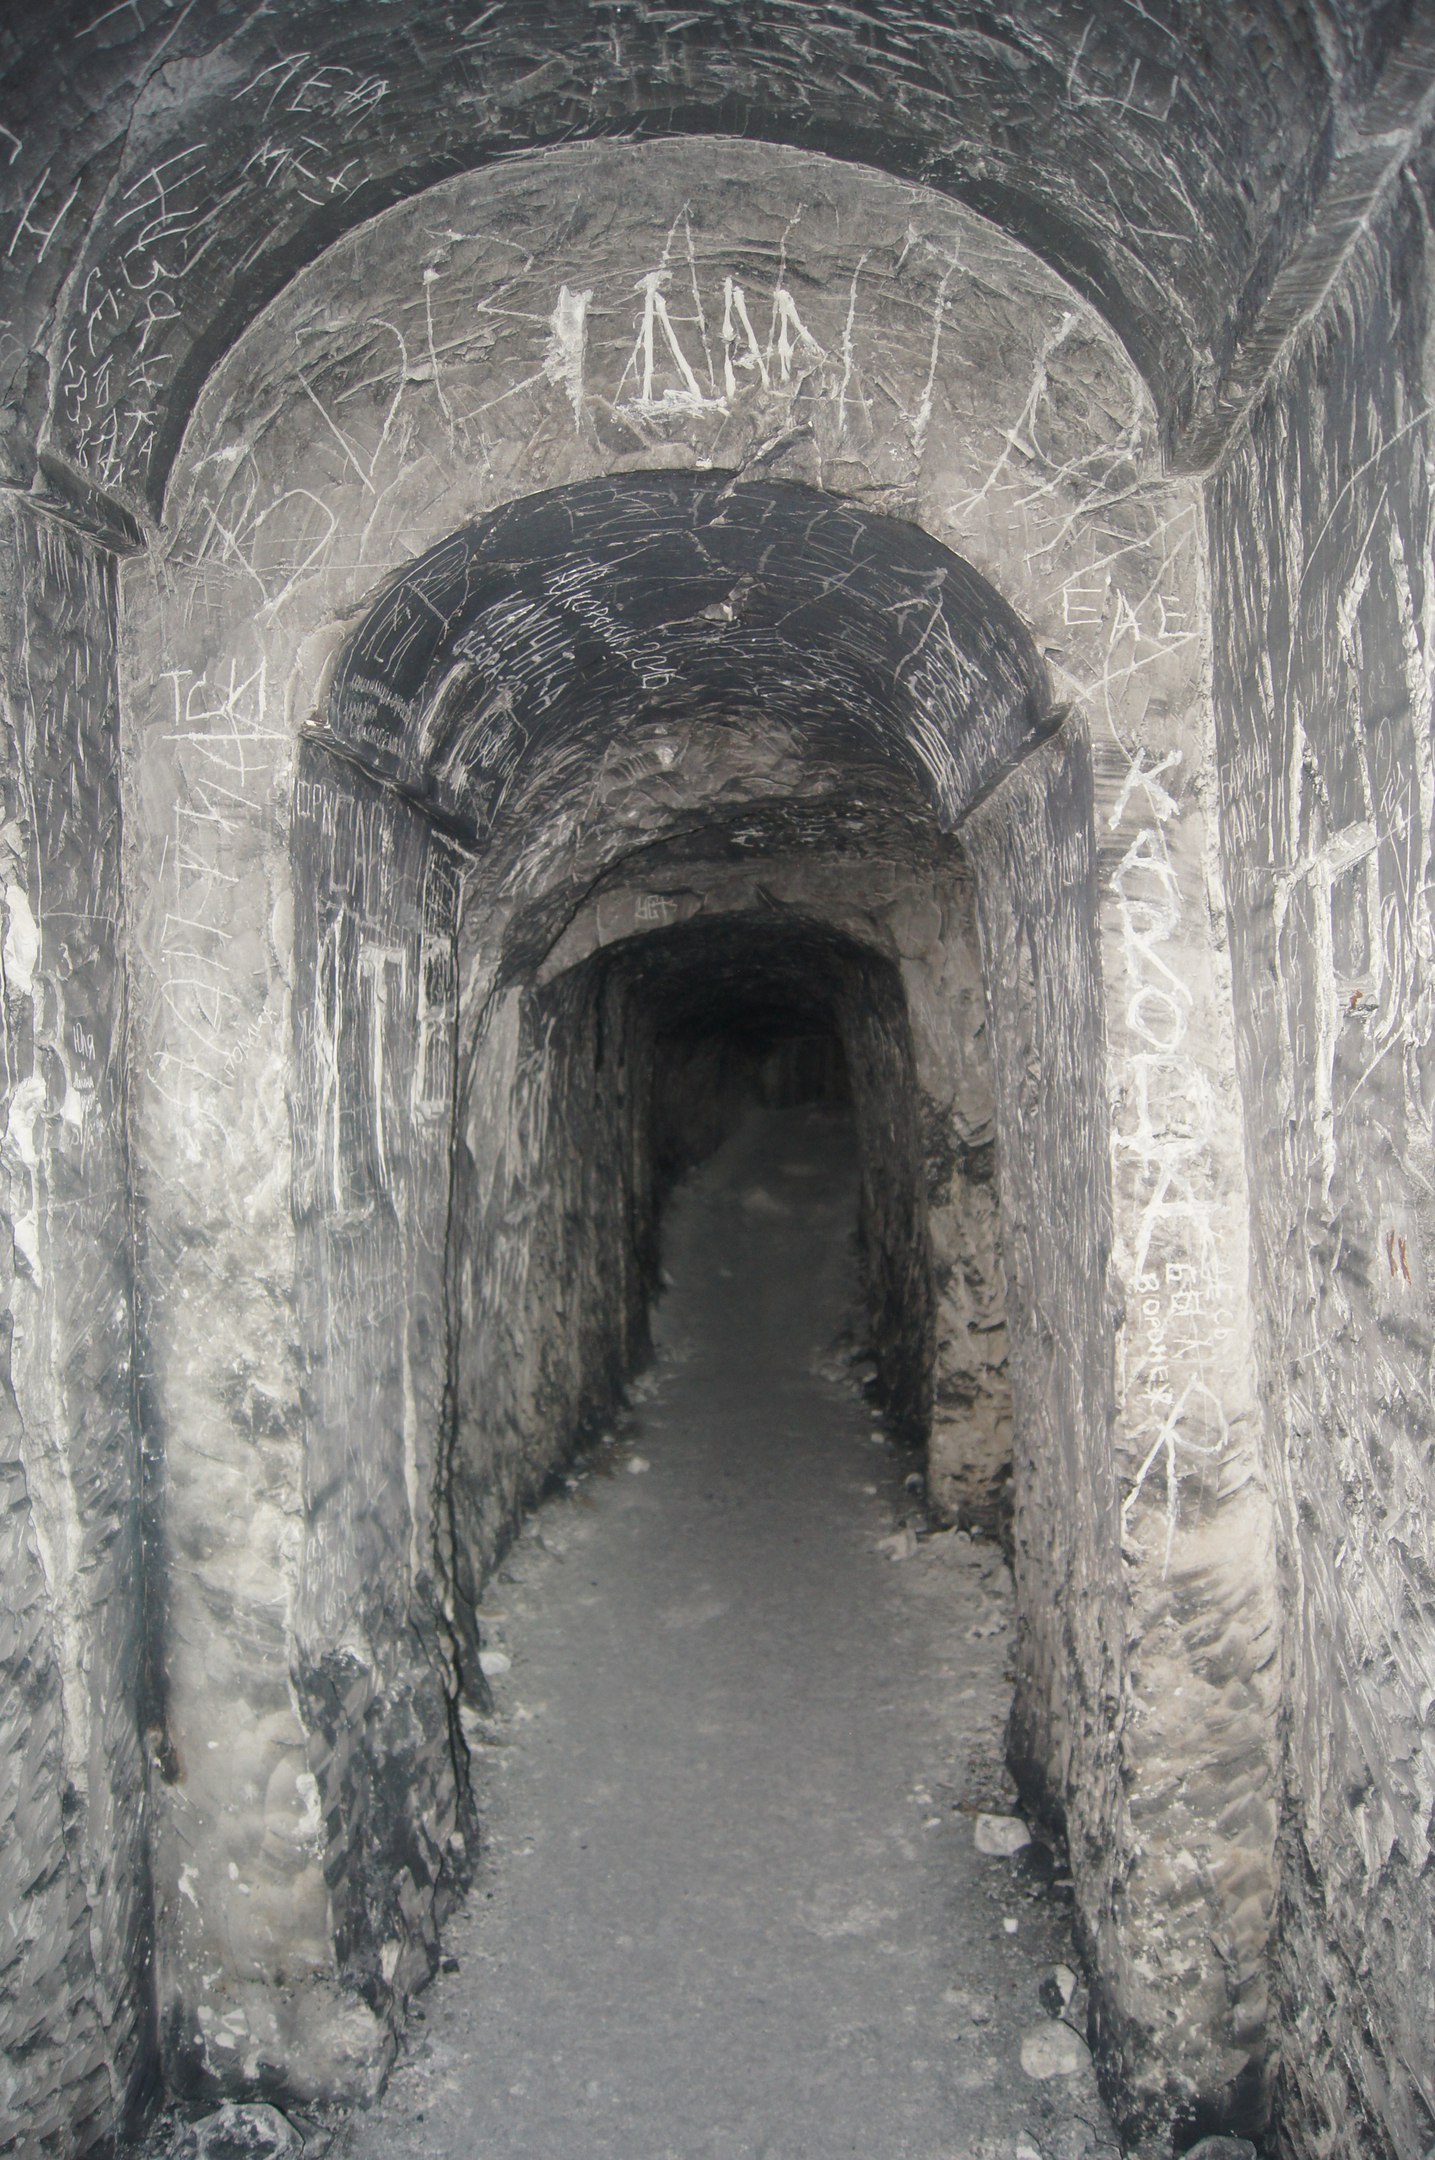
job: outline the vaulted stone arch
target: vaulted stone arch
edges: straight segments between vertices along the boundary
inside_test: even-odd
[[[1013,611],[979,575],[920,530],[799,485],[728,473],[623,473],[519,501],[448,540],[402,572],[347,645],[313,736],[395,788],[482,857],[501,845],[506,824],[539,816],[570,762],[587,763],[640,726],[722,716],[735,728],[784,727],[796,757],[839,769],[896,767],[943,829],[952,830],[1058,723],[1043,667]]]
[[[433,1951],[432,1915],[463,1822],[464,1780],[449,1762],[450,1720],[477,1670],[476,1589],[520,1508],[583,1426],[608,1408],[643,1332],[655,1203],[646,1102],[593,1047],[605,1028],[641,1072],[646,1020],[618,982],[583,981],[585,912],[676,862],[687,885],[740,848],[766,881],[843,847],[827,881],[854,917],[876,919],[863,850],[878,850],[918,893],[934,881],[945,840],[1058,726],[1043,668],[1013,611],[970,568],[919,531],[792,483],[669,472],[617,475],[508,504],[403,569],[349,637],[302,747],[290,841],[295,932],[293,1117],[297,1308],[302,1340],[306,1533],[296,1588],[293,1668],[319,1748],[326,1881],[340,1915],[339,1970],[386,2019]],[[906,1121],[905,1151],[873,1159],[891,1189],[868,1205],[879,1340],[910,1418],[929,1415],[930,1271],[914,1257],[920,1141],[906,1020],[874,994],[845,1018],[862,1122]],[[1084,889],[1062,882],[1051,899],[1085,961],[1066,986],[1097,1074],[1096,985]],[[1085,1132],[1084,1249],[1101,1247],[1103,1120],[1095,1097],[1068,1103],[1062,1120]],[[544,1276],[535,1256],[546,1192],[562,1183],[567,1234]],[[782,930],[793,969],[809,933],[795,912]],[[524,1216],[520,1251],[504,1224],[513,1206]],[[1040,853],[1044,808],[1027,828]],[[970,906],[961,933],[976,960]]]
[[[229,346],[302,265],[382,210],[452,177],[575,138],[743,137],[867,164],[948,195],[1007,228],[1103,310],[1155,387],[1171,435],[1204,453],[1295,315],[1326,248],[1346,235],[1384,162],[1381,133],[1418,103],[1420,70],[1380,69],[1397,37],[1398,9],[1335,11],[1320,41],[1286,8],[1267,10],[1255,39],[1235,20],[1202,18],[1199,33],[1131,6],[1102,19],[1053,0],[1008,19],[964,14],[932,1],[815,9],[762,0],[705,18],[564,3],[465,19],[440,0],[412,7],[397,46],[383,5],[293,0],[279,21],[192,10],[182,22],[148,0],[98,11],[80,0],[5,29],[23,83],[2,184],[16,298],[5,390],[26,425],[7,435],[6,473],[86,525],[119,536],[161,502],[193,403]],[[1295,199],[1313,215],[1306,279],[1278,280],[1276,245]],[[1350,139],[1331,155],[1337,114]]]

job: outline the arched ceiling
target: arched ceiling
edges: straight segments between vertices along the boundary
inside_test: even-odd
[[[713,0],[488,0],[8,0],[0,27],[0,477],[119,539],[140,537],[130,515],[154,506],[200,386],[222,352],[291,276],[347,229],[436,180],[516,152],[589,137],[730,134],[815,148],[947,191],[985,213],[1052,263],[1107,314],[1159,396],[1169,435],[1197,441],[1244,342],[1265,357],[1276,329],[1267,304],[1309,305],[1325,259],[1391,162],[1390,127],[1409,120],[1430,85],[1430,39],[1414,0],[1026,0],[1004,7],[951,0]]]
[[[752,734],[781,730],[810,769],[891,773],[905,799],[925,802],[949,830],[1055,723],[1045,671],[1020,620],[976,572],[920,530],[799,485],[680,472],[621,474],[522,499],[444,542],[396,578],[347,644],[314,736],[410,798],[469,846],[485,852],[505,824],[536,828],[570,785],[583,783],[608,748],[658,728],[712,720]]]
[[[858,943],[843,932],[793,911],[771,920],[748,912],[720,915],[634,936],[604,949],[599,964],[621,977],[644,999],[660,1037],[688,1037],[737,1032],[758,1037],[805,1029],[821,1031],[833,1028],[842,988],[875,966],[892,966],[876,948]]]

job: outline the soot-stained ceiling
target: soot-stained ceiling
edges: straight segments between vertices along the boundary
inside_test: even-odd
[[[750,912],[706,919],[629,939],[612,948],[604,963],[624,976],[655,1016],[659,1038],[731,1034],[759,1040],[796,1031],[824,1032],[834,1028],[838,997],[855,970],[873,963],[873,954],[842,933],[787,910],[782,916],[754,917]]]
[[[923,792],[941,824],[950,828],[1055,724],[1044,667],[1019,619],[977,573],[914,526],[875,516],[799,485],[680,473],[643,473],[604,478],[522,501],[457,534],[405,571],[373,608],[343,655],[315,735],[421,804],[453,836],[481,851],[520,803],[528,827],[605,745],[646,726],[698,720],[784,728],[805,758],[892,769]]]
[[[306,261],[375,212],[436,181],[527,149],[588,138],[727,134],[800,146],[875,165],[958,197],[1035,249],[1103,310],[1152,384],[1172,435],[1196,445],[1244,342],[1261,352],[1308,300],[1389,163],[1388,131],[1429,91],[1430,41],[1411,32],[1412,1],[1180,0],[1091,8],[1077,0],[982,8],[956,0],[708,0],[681,8],[635,0],[501,0],[484,8],[441,0],[295,0],[261,8],[231,0],[67,0],[0,20],[6,120],[0,135],[0,470],[13,486],[39,485],[81,517],[137,538],[132,514],[157,507],[197,391],[227,346]],[[1297,261],[1299,236],[1314,223],[1326,237]]]

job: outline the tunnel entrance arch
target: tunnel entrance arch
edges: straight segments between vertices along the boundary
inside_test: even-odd
[[[436,1437],[445,1427],[447,1149],[472,1020],[487,1013],[515,1069],[528,1053],[507,1000],[603,890],[620,854],[662,838],[674,771],[724,773],[741,729],[744,785],[729,801],[731,846],[804,823],[840,848],[839,788],[926,848],[968,781],[942,748],[872,725],[862,652],[844,656],[847,734],[735,701],[736,727],[682,701],[589,759],[573,698],[555,714],[564,751],[539,769],[501,722],[466,734],[474,671],[462,653],[423,701],[431,743],[458,747],[449,769],[392,766],[391,717],[356,700],[357,727],[324,749],[310,736],[375,606],[375,572],[580,485],[727,475],[861,501],[861,516],[965,559],[1014,605],[1077,715],[966,813],[960,836],[990,976],[1011,993],[992,1011],[1015,1383],[1028,1512],[1022,1758],[1070,1818],[1079,1894],[1103,1989],[1105,2055],[1142,2119],[1257,2078],[1271,1822],[1263,1509],[1238,1326],[1222,1308],[1220,1421],[1193,1422],[1184,1375],[1210,1371],[1206,1323],[1174,1324],[1168,1266],[1226,1296],[1243,1269],[1239,1154],[1220,1092],[1231,1032],[1210,973],[1198,527],[1190,491],[1161,477],[1146,395],[1099,319],[1030,254],[954,206],[829,161],[732,142],[710,146],[722,187],[685,208],[674,146],[592,146],[444,184],[335,245],[234,348],[211,380],[173,477],[166,546],[125,573],[130,863],[136,930],[136,1157],[146,1189],[148,1352],[168,1459],[168,1698],[185,1770],[156,1794],[162,2002],[176,2066],[231,2086],[255,2062],[350,2090],[381,2069],[462,1812],[448,1745],[430,1712],[450,1695],[444,1586],[432,1573]],[[708,391],[631,375],[633,293],[681,233],[702,292],[779,273],[809,341]],[[1191,989],[1188,1035],[1163,1062],[1137,1036],[1142,972],[1162,965]],[[612,186],[623,205],[594,274],[579,225],[553,233],[553,188]],[[464,804],[500,799],[507,824],[488,857],[496,903],[476,903]],[[390,1430],[402,1476],[371,1481],[345,1435],[348,1402]],[[422,1672],[375,1657],[413,1595],[432,1620]],[[341,1856],[326,1843],[321,1789],[351,1776],[363,1830]],[[394,1855],[400,1894],[367,1920],[361,1848]],[[744,597],[718,579],[679,643],[695,653]],[[432,1833],[411,1834],[390,1806],[396,1786],[433,1796]],[[511,841],[558,818],[577,836],[545,863]],[[383,1069],[377,1092],[334,1049],[333,1018]],[[1213,1608],[1249,1650],[1234,1666],[1206,1655]],[[870,625],[869,655],[901,650],[897,622],[910,594]],[[689,362],[702,325],[669,296],[673,336]],[[1104,1183],[1112,1202],[1090,1236],[1066,1237]],[[1139,877],[1165,881],[1157,927],[1139,911]],[[215,1474],[233,1491],[232,1527],[213,1535]],[[306,1035],[298,983],[329,986]],[[408,1572],[353,1568],[399,1544]],[[291,1127],[284,1089],[326,1114]],[[244,1712],[213,1731],[215,1689]],[[433,616],[417,593],[412,633],[422,644]],[[231,1866],[251,1890],[236,1924]],[[218,1643],[215,1610],[246,1615]]]
[[[408,1590],[430,1607],[428,1669],[369,1698],[366,1756],[328,1728],[335,1778],[320,1782],[334,1871],[350,1894],[349,1956],[375,1989],[385,1941],[403,1941],[401,1857],[443,1813],[444,1766],[431,1709],[427,1761],[413,1755],[414,1698],[441,1686],[454,1699],[478,1663],[473,1614],[484,1568],[576,1433],[608,1410],[642,1335],[654,1254],[650,1102],[602,1045],[642,1033],[632,960],[594,972],[573,955],[610,948],[612,921],[712,909],[689,938],[739,923],[736,948],[820,970],[841,949],[867,987],[847,1000],[849,1059],[864,1073],[870,1292],[890,1394],[913,1429],[931,1422],[935,1320],[928,1199],[957,1247],[982,1214],[991,1253],[981,1326],[1001,1301],[992,1169],[1003,1047],[1042,1075],[1030,1117],[1061,1124],[1059,1241],[1086,1263],[1077,1357],[1038,1381],[1018,1356],[1019,1485],[1032,1461],[1045,1498],[1072,1481],[1105,1494],[1106,1545],[1041,1553],[1041,1580],[1069,1584],[1115,1568],[1115,1489],[1105,1444],[1107,1312],[1099,1262],[1107,1198],[1090,857],[1090,778],[1077,746],[1063,746],[1042,667],[1018,618],[975,572],[921,532],[795,484],[665,472],[614,477],[515,504],[441,543],[395,579],[348,641],[301,755],[296,821],[296,1202],[312,1391],[306,1427],[310,1555],[302,1594],[313,1719],[353,1692],[345,1641],[408,1642],[384,1548],[409,1552]],[[1021,1715],[1033,1766],[1084,1742],[1056,1722],[1042,1612],[1028,1616],[1034,1676]],[[368,1822],[360,1867],[352,1826],[389,1774],[385,1724],[396,1715],[407,1808]],[[1029,1209],[1014,1295],[1039,1296],[1055,1231]],[[374,1331],[364,1278],[412,1285],[403,1340]],[[980,935],[1023,949],[997,994],[980,987]],[[920,1088],[904,1013],[903,972],[926,1003]],[[1001,1443],[1009,1435],[1004,1358],[988,1353],[984,1377]],[[1036,935],[1062,954],[1057,995],[1030,971]],[[1034,755],[1046,761],[1014,816],[1001,805]],[[1052,1170],[1032,1159],[1014,1172],[1050,1207]],[[855,963],[851,927],[865,922],[889,956]],[[961,1120],[975,1084],[986,1134],[967,1152]],[[1107,1634],[1082,1647],[1108,1679],[1116,1645]],[[959,949],[967,968],[962,1026],[950,991]],[[968,856],[952,835],[980,816],[985,836]]]
[[[312,736],[395,788],[484,858],[568,782],[568,768],[638,729],[676,725],[691,714],[784,728],[816,770],[857,772],[871,788],[888,787],[888,765],[921,792],[939,829],[952,830],[1057,723],[1045,670],[1020,619],[982,576],[923,531],[801,484],[722,473],[620,473],[520,500],[442,543],[397,577],[347,644]]]
[[[1015,616],[976,574],[921,533],[794,485],[667,473],[623,476],[527,501],[443,543],[398,578],[351,638],[309,742],[365,770],[467,852],[464,977],[505,998],[574,938],[573,918],[628,905],[651,924],[687,913],[700,888],[770,892],[773,862],[822,864],[829,906],[869,929],[883,917],[926,1013],[921,1107],[902,1050],[890,1072],[893,1095],[911,1101],[905,1156],[923,1156],[943,1228],[943,1370],[935,1376],[945,1454],[936,1487],[953,1517],[997,1527],[1010,1436],[995,1205],[992,1085],[970,876],[948,834],[1056,724],[1040,665]],[[924,1344],[932,1334],[930,1270],[903,1265],[912,1313],[896,1288],[882,1294],[894,1400],[908,1432],[927,1436],[935,1381],[927,1351],[901,1352],[902,1333]],[[322,1078],[348,1065],[323,1032],[323,1048],[305,1044],[300,1069]],[[460,1070],[469,1073],[491,1005],[460,1025]],[[986,1434],[980,1469],[967,1465],[978,1423]],[[748,863],[747,876],[713,878],[722,861]],[[323,821],[306,863],[325,850]],[[792,909],[808,905],[799,874]]]

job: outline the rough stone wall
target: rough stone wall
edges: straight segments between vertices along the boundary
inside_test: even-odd
[[[1431,1268],[1435,1249],[1430,864],[1435,805],[1431,736],[1432,190],[1435,168],[1427,151],[1412,167],[1209,492],[1223,837],[1253,1213],[1255,1277],[1285,1603],[1285,1798],[1277,1986],[1283,2031],[1282,2107],[1287,2151],[1405,2159],[1435,2138],[1435,1980],[1429,1910],[1435,1789],[1435,1547],[1432,1543]]]
[[[1145,1937],[1142,1984],[1133,1990],[1133,2050],[1152,2047],[1149,2035],[1211,2036],[1210,2054],[1182,2100],[1183,2070],[1173,2073],[1169,2099],[1192,2129],[1259,2131],[1269,2098],[1267,1966],[1276,1822],[1277,1610],[1267,1471],[1251,1340],[1248,1217],[1223,888],[1215,837],[1216,749],[1208,695],[1172,703],[1167,684],[1151,674],[1123,721],[1092,731],[1094,833],[1111,1123],[1112,1254],[1116,1407],[1112,1438],[1121,1490],[1120,1535],[1126,1604],[1121,1733],[1130,1863],[1120,1909]]]
[[[859,1239],[868,1324],[888,1413],[898,1434],[914,1444],[925,1442],[930,1424],[933,1384],[933,1292],[921,1128],[913,1063],[911,1030],[900,980],[894,969],[869,964],[842,983],[836,1004],[851,1083],[859,1154]]]
[[[916,881],[891,918],[911,1017],[932,1277],[934,1355],[927,1445],[929,1502],[944,1519],[1000,1535],[1009,1532],[1012,1501],[1012,1435],[1006,1285],[1002,1254],[994,1072],[972,880],[960,859],[943,865],[929,882]]]
[[[651,1154],[652,1031],[619,986],[588,965],[542,988],[520,984],[491,1001],[472,1051],[464,1098],[464,1146],[455,1198],[458,1232],[456,1419],[451,1476],[456,1581],[470,1653],[478,1646],[472,1615],[486,1575],[544,1482],[616,1406],[621,1388],[646,1346],[646,1303],[656,1281],[656,1176]]]
[[[1080,1920],[1098,1977],[1092,2014],[1114,2105],[1135,2150],[1211,2130],[1260,2131],[1268,2109],[1265,1961],[1272,1903],[1274,1620],[1264,1483],[1238,1324],[1243,1193],[1229,1135],[1223,1143],[1221,980],[1199,864],[1182,872],[1180,851],[1207,827],[1177,807],[1202,772],[1200,727],[1165,753],[1175,794],[1123,843],[1122,827],[1150,756],[1124,752],[1127,780],[1115,788],[1078,734],[1030,761],[964,829],[982,928],[996,1066],[996,1113],[1011,1316],[1020,1646],[1013,1744],[1019,1774],[1055,1813],[1065,1806]],[[1209,1016],[1185,1049],[1190,1012],[1203,1004]]]
[[[231,707],[171,732],[193,781],[179,789],[178,877],[201,892],[185,934],[211,1030],[163,1028],[177,1008],[164,975],[141,1037],[150,1057],[141,1098],[142,1200],[152,1297],[165,1308],[152,1332],[153,1398],[165,1437],[169,1744],[155,1818],[160,1907],[159,2003],[169,2076],[191,2090],[273,2081],[314,2095],[376,2080],[391,2055],[394,2013],[436,1959],[437,1924],[467,1861],[466,1793],[452,1734],[456,1681],[444,1608],[444,1536],[435,1508],[449,1357],[446,1259],[457,1015],[456,874],[426,820],[313,750],[302,759],[292,794],[292,889],[276,899],[260,852],[225,854],[233,780],[263,764]],[[190,1154],[161,1141],[182,1098]],[[208,1869],[231,1886],[222,1916],[211,1899]],[[224,1146],[197,1141],[228,1109]],[[263,956],[278,950],[286,975],[266,984]],[[253,997],[242,1026],[225,1028],[243,994]],[[256,1070],[287,1077],[277,1101]],[[255,1333],[235,1325],[238,1312],[264,1315]],[[201,1709],[218,1696],[222,1723]]]
[[[0,863],[3,1068],[0,1072],[0,1434],[0,1583],[0,2151],[65,2156],[94,2144],[124,2112],[152,2058],[149,1988],[150,1923],[141,1724],[145,1650],[141,1621],[141,1470],[135,1429],[128,1168],[125,1122],[125,1000],[113,563],[64,527],[8,503],[0,507],[0,583],[8,597],[0,656]]]
[[[134,1179],[145,1288],[146,1424],[163,1456],[165,1743],[152,1809],[160,2027],[169,2074],[196,2090],[264,2083],[305,2095],[371,2089],[391,2056],[393,2006],[432,1955],[432,1913],[456,1820],[428,1517],[433,1479],[406,1475],[432,1437],[448,1342],[438,1273],[446,1218],[431,1177],[448,1160],[451,1087],[443,1056],[414,1059],[426,1030],[452,1040],[456,978],[444,951],[442,880],[390,806],[362,802],[353,776],[298,762],[264,698],[264,659],[220,685],[186,662],[208,625],[169,612],[165,577],[137,564],[130,620],[148,625],[129,653],[127,866],[134,974]]]
[[[435,1968],[439,1924],[467,1865],[466,1781],[452,1741],[458,1678],[447,1619],[447,1539],[440,1494],[451,1356],[447,1275],[457,1027],[458,865],[416,810],[311,752],[300,763],[293,842],[296,861],[294,1140],[297,1314],[303,1361],[305,1544],[295,1619],[293,1684],[305,1705],[338,1970],[375,2013],[387,2013]]]
[[[1011,1379],[1019,1502],[1014,1527],[1019,1626],[1010,1755],[1025,1790],[1067,1830],[1080,1919],[1098,1977],[1121,1969],[1120,1953],[1110,1941],[1132,1846],[1118,1767],[1125,1639],[1125,1595],[1116,1529],[1120,1501],[1109,1435],[1114,1412],[1110,1262],[1112,1227],[1094,863],[1089,810],[1092,781],[1087,747],[1075,739],[1040,751],[969,823],[964,838],[976,879],[987,980],[1004,986],[989,1011],[1003,1200],[1002,1231],[1011,1328]],[[1139,2088],[1139,2040],[1105,2004],[1097,2013]]]

